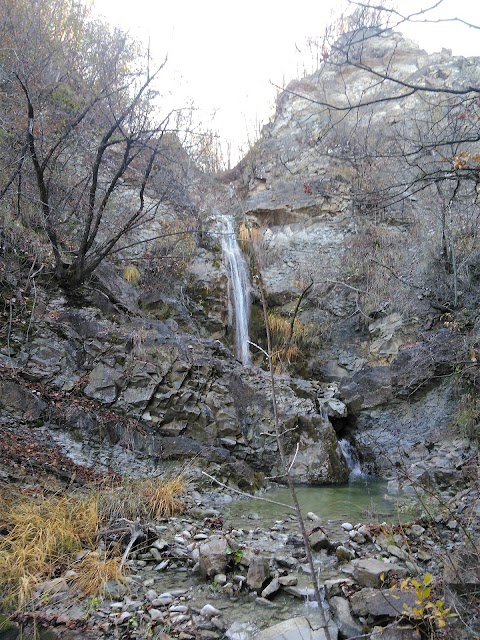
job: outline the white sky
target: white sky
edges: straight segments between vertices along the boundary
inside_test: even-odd
[[[332,19],[333,12],[342,9],[343,0],[239,0],[235,2],[227,0],[94,0],[96,11],[106,20],[127,30],[145,42],[149,40],[154,57],[159,61],[168,55],[168,63],[164,72],[165,86],[173,95],[175,106],[182,107],[191,99],[199,109],[206,126],[217,130],[224,140],[231,139],[234,150],[246,143],[273,113],[276,91],[272,84],[282,85],[294,78],[302,76],[305,68],[310,74],[314,69],[314,59],[306,44],[307,37],[321,37],[325,27]],[[430,52],[446,47],[458,55],[480,55],[480,31],[448,24],[415,26],[409,30],[408,36]],[[441,16],[461,18],[480,26],[480,0],[443,0]],[[396,0],[402,13],[431,6],[436,0]],[[207,120],[215,112],[215,117],[211,125]]]

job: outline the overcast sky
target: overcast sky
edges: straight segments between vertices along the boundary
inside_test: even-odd
[[[175,96],[175,104],[180,107],[190,99],[202,110],[202,120],[207,121],[210,115],[216,112],[212,127],[218,130],[222,138],[232,140],[234,147],[247,143],[248,135],[252,136],[259,124],[267,122],[273,112],[276,91],[272,84],[281,85],[314,69],[314,57],[306,44],[308,37],[321,37],[326,26],[343,6],[343,0],[293,0],[284,4],[278,0],[242,0],[235,2],[227,0],[94,0],[97,12],[108,21],[127,30],[144,41],[150,41],[155,59],[169,58],[165,73],[165,85]],[[480,31],[448,24],[431,26],[419,25],[409,30],[408,36],[431,52],[445,47],[460,55],[480,55]],[[441,16],[458,17],[480,26],[480,0],[443,0]],[[397,5],[406,13],[412,5],[415,10],[431,6],[435,0],[398,0]]]

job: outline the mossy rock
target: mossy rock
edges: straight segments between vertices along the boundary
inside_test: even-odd
[[[14,623],[5,615],[0,615],[0,640],[16,640],[19,636],[20,630],[18,626]]]

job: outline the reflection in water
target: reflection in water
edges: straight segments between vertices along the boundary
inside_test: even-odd
[[[298,487],[297,491],[303,514],[314,512],[324,521],[348,520],[354,522],[381,522],[385,520],[399,520],[396,511],[396,503],[387,493],[387,485],[385,481],[364,478],[350,481],[347,485],[314,487]],[[234,502],[229,505],[227,518],[234,520],[247,517],[254,512],[263,520],[269,521],[284,518],[293,511],[279,506],[253,499]],[[265,494],[269,499],[288,504],[292,504],[288,489],[283,488]]]

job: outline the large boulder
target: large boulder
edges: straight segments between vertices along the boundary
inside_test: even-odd
[[[208,540],[199,546],[199,570],[202,576],[207,578],[214,577],[215,575],[225,573],[227,566],[227,542],[225,538],[221,536],[216,535],[210,537]]]

